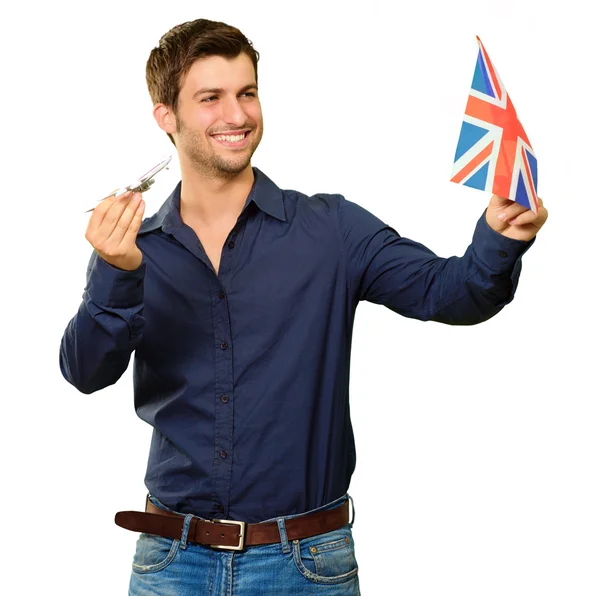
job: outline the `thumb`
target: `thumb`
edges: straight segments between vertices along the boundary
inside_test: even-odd
[[[512,201],[503,198],[497,195],[493,194],[490,200],[489,204],[489,208],[493,210],[501,210],[505,208],[510,205]]]

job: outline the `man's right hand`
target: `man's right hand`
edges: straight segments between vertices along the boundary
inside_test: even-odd
[[[141,192],[133,193],[131,191],[118,196],[110,196],[101,201],[94,210],[89,221],[85,236],[98,254],[107,262],[118,269],[132,271],[136,269],[141,265],[143,257],[142,253],[136,244],[137,234],[142,222],[145,204]]]

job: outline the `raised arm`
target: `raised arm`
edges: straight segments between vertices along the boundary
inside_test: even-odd
[[[132,196],[108,197],[95,209],[85,235],[95,249],[89,262],[83,299],[77,313],[68,324],[61,341],[59,358],[61,371],[65,379],[83,393],[89,394],[115,383],[127,368],[132,353],[141,340],[144,323],[143,316],[143,289],[146,264],[140,251],[135,242],[142,219],[144,206],[139,192],[137,200]]]
[[[441,258],[422,244],[400,236],[397,231],[360,206],[341,197],[338,214],[339,227],[346,254],[349,278],[356,300],[364,300],[383,305],[404,316],[422,320],[431,320],[454,325],[473,325],[491,318],[513,299],[521,270],[521,258],[534,242],[534,237],[527,241],[508,237],[490,227],[484,213],[477,223],[472,241],[462,257]]]

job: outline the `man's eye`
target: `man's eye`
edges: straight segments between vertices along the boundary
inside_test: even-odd
[[[200,101],[203,102],[210,103],[210,101],[214,99],[218,99],[218,96],[213,95],[202,100]],[[255,97],[255,93],[251,92],[246,92],[241,95],[246,95],[248,96]]]

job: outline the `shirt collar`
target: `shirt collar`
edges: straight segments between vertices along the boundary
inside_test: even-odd
[[[252,200],[262,211],[281,221],[286,221],[282,190],[258,168],[252,167],[254,175],[254,182],[244,205],[244,210]],[[180,214],[180,206],[181,180],[171,194],[156,213],[142,223],[138,234],[147,233],[162,227],[165,232],[167,227],[175,228],[183,225]]]

